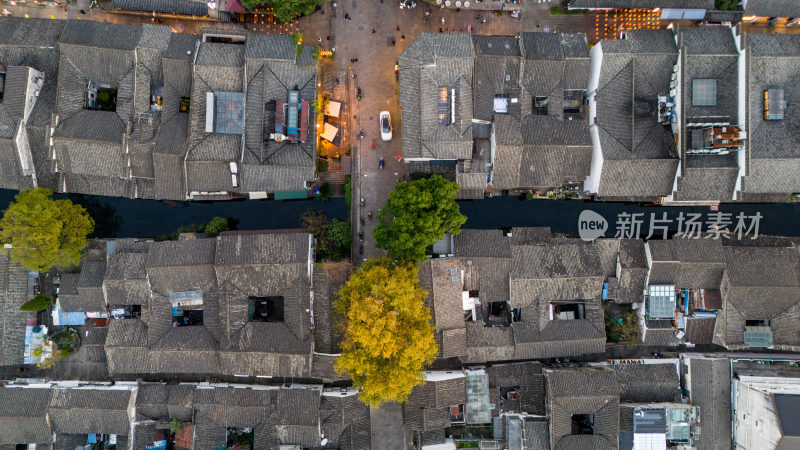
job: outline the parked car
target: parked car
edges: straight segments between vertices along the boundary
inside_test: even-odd
[[[379,116],[380,122],[381,133],[381,137],[383,141],[390,141],[392,138],[392,132],[390,112],[386,111],[382,111]]]

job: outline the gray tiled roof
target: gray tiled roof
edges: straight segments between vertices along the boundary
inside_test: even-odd
[[[510,239],[503,235],[501,230],[462,229],[461,232],[453,236],[454,244],[454,249],[456,256],[465,258],[474,257],[505,258],[509,258],[511,254]]]
[[[738,122],[738,55],[712,55],[702,54],[687,54],[684,59],[682,80],[683,88],[683,112],[686,123],[714,123],[713,121],[727,121],[734,124]],[[693,97],[693,81],[699,79],[711,79],[716,80],[716,97],[714,106],[696,106]],[[708,40],[722,40],[722,36],[707,36]]]
[[[249,37],[246,44],[245,58],[250,59],[265,59],[288,60],[294,61],[296,57],[296,50],[291,35],[285,34],[256,34]]]
[[[52,46],[57,42],[63,31],[67,21],[55,21],[48,19],[13,17],[6,17],[0,24],[0,46]]]
[[[697,9],[708,9],[710,10],[715,8],[715,4],[713,0],[573,0],[570,5],[576,8],[609,8],[630,9],[645,8],[643,9],[664,8]]]
[[[407,405],[410,407],[430,409],[440,409],[465,404],[466,400],[466,378],[463,376],[440,380],[428,381],[423,385],[414,388],[408,398]]]
[[[715,27],[708,27],[706,28],[684,28],[680,29],[679,41],[681,45],[686,47],[688,54],[693,55],[725,55],[734,56],[738,53],[733,36],[733,29],[729,28]]]
[[[174,33],[171,34],[168,46],[164,54],[164,58],[183,60],[193,60],[193,55],[196,49],[197,37],[189,34]],[[187,54],[187,51],[191,51],[191,54]]]
[[[745,15],[755,15],[763,17],[790,17],[792,18],[800,16],[800,6],[793,2],[789,2],[778,0],[748,0],[744,11]]]
[[[738,167],[730,167],[710,168],[706,167],[700,168],[685,167],[678,181],[678,189],[675,195],[675,200],[680,201],[688,200],[701,201],[731,201],[733,198],[733,194],[739,171]],[[695,156],[693,155],[687,155],[687,160]],[[758,182],[754,178],[753,182]],[[702,158],[707,156],[698,156]]]
[[[619,409],[618,384],[612,370],[605,368],[584,368],[580,369],[544,370],[547,386],[548,406],[551,423],[551,449],[583,448],[590,441],[594,448],[617,448],[619,425]],[[571,418],[573,414],[594,414],[594,435],[571,435]]]
[[[669,90],[670,75],[673,66],[677,61],[677,50],[670,30],[630,31],[628,38],[620,41],[604,41],[600,44],[604,52],[597,95],[597,115],[596,119],[604,161],[598,194],[604,197],[629,197],[651,198],[670,194],[678,162],[675,141],[669,128],[661,125],[657,119],[657,96],[666,94]]]
[[[46,418],[47,408],[50,402],[52,391],[48,389],[16,388],[1,388],[0,393],[0,445],[5,445],[21,443],[32,443],[46,445],[52,443],[52,438],[49,425]]]
[[[122,50],[133,50],[137,45],[142,33],[142,28],[138,26],[113,24],[104,22],[90,21],[68,20],[58,43],[80,46]]]
[[[541,365],[535,361],[522,363],[493,365],[486,369],[489,376],[490,388],[503,388],[508,389],[515,388],[519,393],[519,409],[515,412],[525,412],[529,414],[540,415],[545,415],[544,394],[544,378]],[[502,409],[510,412],[507,403]]]
[[[671,194],[679,159],[673,159],[608,160],[604,161],[603,170],[598,194],[608,199],[653,199]],[[601,141],[606,133],[600,128]]]
[[[691,358],[690,363],[690,377],[691,383],[689,387],[692,404],[699,407],[702,418],[702,431],[697,444],[699,448],[718,450],[731,448],[731,361],[724,358]]]
[[[472,38],[474,50],[477,56],[494,56],[517,57],[521,56],[518,39],[513,36],[497,36],[473,35]]]
[[[800,63],[800,40],[797,36],[748,34],[745,38],[745,46],[751,50],[748,60],[748,144],[750,151],[750,158],[748,172],[742,183],[744,192],[763,193],[788,193],[797,192],[800,187],[795,171],[800,165],[800,152],[797,147],[800,140],[800,129],[796,125],[800,112],[796,101],[791,100],[800,98],[800,72],[797,68]],[[786,102],[783,120],[764,120],[764,91],[769,89],[783,89]]]
[[[229,44],[206,42],[202,42],[199,47],[198,54],[195,60],[194,64],[198,66],[214,66],[241,67],[244,62],[244,57],[245,49],[244,45]]]
[[[126,10],[145,11],[149,12],[152,11],[157,12],[179,14],[203,16],[207,15],[208,11],[206,4],[195,0],[114,0],[112,4],[114,8]]]
[[[115,299],[124,298],[127,303],[144,303],[148,309],[142,320],[114,320],[107,339],[106,352],[111,372],[118,374],[157,373],[227,373],[294,377],[306,376],[311,372],[310,287],[306,274],[308,269],[309,235],[304,233],[241,233],[223,235],[218,238],[147,243],[146,254],[112,254],[109,277],[122,278],[121,272],[128,274],[124,285],[118,286],[122,281],[105,279],[109,302],[114,292],[121,292]],[[203,326],[172,328],[170,293],[200,289],[203,300]],[[250,296],[283,296],[283,322],[251,322],[248,314]],[[142,287],[134,277],[140,276],[143,256],[148,285],[143,296],[138,293]],[[303,430],[286,429],[289,434]]]
[[[57,388],[53,390],[53,395],[48,410],[53,432],[66,433],[85,434],[94,433],[127,435],[130,430],[130,422],[128,417],[127,410],[132,393],[128,390],[68,389]]]
[[[226,234],[217,238],[217,246],[215,260],[215,265],[266,264],[299,263],[306,264],[309,250],[309,240],[307,234],[299,233],[285,233],[283,234]]]
[[[403,111],[403,153],[406,158],[420,157],[434,159],[469,159],[472,148],[472,81],[474,57],[471,38],[465,33],[444,34],[422,33],[406,48],[399,58],[400,72],[400,105]],[[455,122],[447,125],[439,125],[437,117],[437,107],[438,91],[439,87],[447,87],[450,94],[455,90]]]
[[[19,163],[17,149],[14,140],[10,139],[0,138],[0,188],[20,190],[28,189],[33,187],[32,178],[23,176],[20,164]]]
[[[565,58],[589,58],[589,51],[585,34],[581,33],[551,33],[526,32],[521,34],[521,43],[525,58],[529,60],[562,60]]]
[[[0,336],[0,366],[20,364],[23,362],[25,326],[28,313],[19,310],[20,306],[27,301],[27,271],[15,264],[11,263],[7,253],[1,253],[0,258],[0,306],[0,322],[2,326]]]
[[[323,394],[320,404],[320,413],[321,429],[328,441],[326,448],[338,448],[355,450],[361,448],[370,448],[369,421],[369,408],[354,395],[340,396],[337,391]]]
[[[616,375],[620,390],[620,401],[643,403],[669,402],[680,401],[680,386],[676,364],[646,364],[640,365],[624,364],[610,366]]]

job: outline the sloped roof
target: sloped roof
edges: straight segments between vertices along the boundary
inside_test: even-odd
[[[403,153],[406,158],[418,157],[436,159],[468,159],[472,149],[472,81],[474,58],[472,42],[468,34],[460,33],[437,34],[431,33],[422,33],[399,55],[400,79],[400,105],[403,110]],[[450,96],[455,89],[455,115],[453,124],[440,125],[437,116],[437,100],[440,87],[446,87]]]
[[[674,364],[644,364],[638,365],[628,364],[610,366],[616,375],[620,390],[620,401],[642,403],[671,402],[680,400],[680,384],[677,369]]]
[[[127,435],[130,430],[130,423],[127,411],[132,392],[128,390],[94,389],[62,389],[58,388],[53,390],[53,395],[48,411],[52,426],[54,432],[63,433],[86,434],[93,433]]]
[[[576,8],[606,8],[635,9],[640,8],[649,9],[658,8],[707,9],[711,10],[715,8],[715,4],[713,0],[573,0],[570,5]]]
[[[549,412],[551,423],[551,449],[583,448],[587,444],[591,443],[594,448],[616,448],[618,443],[619,423],[619,408],[618,385],[613,372],[606,368],[584,368],[578,369],[544,370],[547,385]],[[572,435],[571,418],[573,414],[594,414],[594,435]]]
[[[299,233],[227,233],[215,239],[150,242],[138,253],[112,255],[109,277],[124,278],[120,280],[105,279],[108,293],[132,294],[131,303],[138,303],[139,278],[123,279],[141,275],[143,263],[147,276],[147,288],[144,297],[147,310],[144,320],[115,320],[109,330],[106,351],[112,373],[229,373],[295,377],[308,375],[311,371],[310,282],[307,278],[309,250],[309,234]],[[173,327],[170,295],[182,291],[201,291],[203,302],[203,326]],[[251,322],[248,311],[252,296],[259,297],[278,296],[283,298],[283,320],[279,322]],[[291,434],[300,430],[286,429]]]
[[[179,14],[203,16],[207,15],[208,11],[207,7],[204,3],[193,0],[113,0],[112,4],[114,8],[126,10],[145,11],[149,12],[152,11],[157,12]]]
[[[796,176],[796,170],[800,165],[800,128],[798,124],[799,112],[797,102],[790,100],[800,97],[800,72],[797,68],[800,63],[800,37],[789,35],[774,35],[746,34],[744,46],[750,49],[750,56],[747,61],[748,65],[748,139],[751,159],[747,174],[742,183],[743,191],[757,193],[796,193],[800,186]],[[769,89],[782,89],[787,100],[785,107],[783,120],[764,120],[764,92]]]
[[[466,258],[477,257],[500,258],[509,258],[511,254],[510,239],[503,235],[502,230],[462,229],[459,233],[453,236],[454,244],[454,249],[456,256]]]
[[[800,16],[800,6],[792,2],[787,2],[779,0],[748,0],[744,11],[745,15],[755,15],[763,17],[790,17],[792,18]]]
[[[50,402],[52,391],[47,389],[11,388],[1,388],[0,393],[0,445],[8,445],[20,443],[32,443],[46,445],[52,442],[50,427],[46,419],[47,407]]]
[[[139,26],[114,24],[105,22],[91,21],[67,20],[66,25],[59,41],[62,44],[90,47],[104,48],[118,50],[133,50],[138,45],[143,29]]]
[[[20,266],[11,262],[7,252],[2,252],[0,256],[0,303],[0,347],[0,366],[22,364],[23,362],[25,327],[28,313],[20,310],[21,305],[27,301],[27,288],[28,284],[27,271]]]
[[[670,194],[678,162],[677,148],[669,127],[662,126],[657,119],[657,96],[668,93],[673,65],[677,63],[677,50],[671,30],[640,30],[628,32],[628,39],[615,41],[602,41],[603,57],[597,94],[597,123],[603,156],[605,160],[598,193],[605,197],[656,197]]]
[[[699,407],[702,415],[702,430],[698,443],[698,448],[721,450],[731,448],[731,363],[729,359],[723,358],[691,358],[690,363],[690,384],[689,388],[693,405]]]

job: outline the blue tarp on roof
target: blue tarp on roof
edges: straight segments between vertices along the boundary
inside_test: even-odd
[[[53,324],[59,326],[81,326],[85,325],[86,315],[84,312],[65,312],[56,306],[52,312]]]

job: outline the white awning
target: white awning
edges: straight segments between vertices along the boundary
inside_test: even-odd
[[[338,134],[339,130],[337,127],[329,123],[325,123],[323,128],[323,132],[321,136],[323,140],[324,139],[332,143]]]
[[[333,101],[329,101],[326,105],[325,110],[325,115],[338,118],[340,112],[341,106],[340,102]]]

